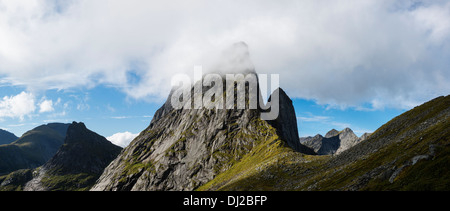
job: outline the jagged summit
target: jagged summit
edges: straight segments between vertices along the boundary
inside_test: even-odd
[[[277,144],[289,146],[294,150],[301,151],[305,149],[304,153],[314,153],[299,143],[295,112],[292,106],[292,102],[283,90],[279,89],[280,112],[277,119],[266,121],[261,119],[261,113],[265,111],[258,107],[252,109],[248,106],[243,109],[210,109],[203,107],[192,109],[183,106],[179,109],[175,109],[169,101],[176,92],[172,90],[166,102],[155,114],[148,128],[140,133],[105,170],[92,190],[194,190],[229,169],[240,161],[259,146]],[[218,72],[226,71],[228,73],[243,73],[254,72],[254,68],[250,61],[247,44],[243,43],[237,43],[224,52],[223,64],[219,65]],[[198,83],[191,87],[192,105],[196,97],[203,97],[212,87],[205,86],[200,89],[194,89]],[[248,104],[251,98],[244,95],[236,97],[235,102],[223,102],[224,104],[242,102]],[[260,97],[258,80],[256,97]],[[227,93],[227,86],[218,93]],[[245,85],[246,92],[251,89],[251,85]],[[236,89],[237,84],[229,89]]]
[[[368,138],[371,134],[367,133],[358,138],[350,128],[346,128],[338,132],[336,129],[330,130],[324,137],[319,134],[313,137],[306,137],[300,138],[300,142],[306,146],[312,148],[317,154],[322,155],[335,154],[339,154],[348,149],[354,146],[360,142]]]
[[[330,131],[326,133],[325,138],[330,138],[339,134],[339,131],[335,130],[337,129],[334,129],[330,130]]]

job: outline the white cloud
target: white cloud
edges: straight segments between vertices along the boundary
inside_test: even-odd
[[[124,147],[128,146],[128,145],[133,139],[139,135],[140,134],[134,134],[127,131],[128,132],[118,133],[117,133],[111,136],[110,136],[106,138],[114,144],[119,146]]]
[[[39,113],[51,112],[54,111],[53,102],[52,100],[43,100],[39,105],[40,108]]]
[[[128,119],[133,117],[130,116],[114,116],[110,118],[114,119]]]
[[[29,89],[63,89],[77,87],[89,88],[101,84],[114,85],[134,99],[164,100],[168,93],[171,76],[179,72],[192,73],[193,66],[199,64],[211,68],[213,60],[225,46],[238,41],[245,41],[249,46],[252,60],[259,73],[279,73],[281,78],[280,84],[290,96],[314,99],[319,103],[335,105],[342,108],[369,103],[372,109],[381,109],[385,107],[409,107],[439,95],[448,94],[450,90],[450,61],[450,1],[427,1],[420,4],[415,1],[404,0],[396,1],[385,0],[345,1],[263,1],[259,0],[237,1],[153,1],[75,0],[64,3],[58,1],[38,0],[30,2],[0,0],[0,75],[6,76],[0,80],[4,83],[25,85]]]
[[[307,117],[303,116],[301,116],[297,117],[298,120],[308,122],[320,122],[327,121],[331,118],[328,116],[317,116],[311,115]]]
[[[334,121],[332,117],[328,116],[325,116],[315,115],[311,113],[307,112],[305,112],[305,115],[296,117],[298,118],[296,119],[299,120],[299,124],[302,124],[302,122],[315,122],[320,123],[323,125],[329,125],[333,127],[336,127],[340,129],[349,128],[353,127],[352,126],[351,124],[342,122]]]
[[[15,96],[8,96],[2,97],[4,98],[0,100],[0,118],[6,117],[13,118],[18,118],[22,121],[24,120],[25,116],[29,116],[32,115],[36,108],[35,103],[35,98],[33,94],[25,92],[21,92],[21,93]]]

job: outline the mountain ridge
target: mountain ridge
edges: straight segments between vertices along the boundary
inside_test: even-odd
[[[335,128],[331,130],[324,136],[318,134],[313,137],[300,137],[299,139],[302,144],[313,149],[316,154],[320,155],[326,155],[339,154],[346,150],[367,139],[370,135],[370,133],[364,133],[361,137],[357,137],[354,133],[350,128],[346,128],[338,132]]]
[[[65,133],[69,124],[59,123],[48,123],[50,124],[41,125],[23,134],[20,138],[9,144],[5,145],[0,145],[0,174],[7,174],[15,170],[33,168],[40,166],[50,159],[57,151],[64,141]]]
[[[0,130],[0,145],[9,144],[17,140],[19,138],[16,135],[8,131],[1,129]]]

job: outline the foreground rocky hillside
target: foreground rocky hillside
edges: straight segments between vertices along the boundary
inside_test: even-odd
[[[213,180],[198,189],[203,190],[450,190],[450,184],[450,123],[450,96],[437,98],[400,115],[382,126],[364,141],[345,151],[336,156],[311,156],[297,153],[281,145],[279,146],[267,144],[255,148],[245,157],[231,169],[219,175]]]

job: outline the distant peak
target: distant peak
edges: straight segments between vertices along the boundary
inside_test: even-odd
[[[326,133],[325,138],[329,138],[335,136],[339,134],[339,131],[335,130],[337,129],[334,129],[330,130],[330,131]]]
[[[348,127],[346,128],[345,129],[340,132],[342,133],[349,133],[349,132],[353,133],[353,131],[349,128]]]
[[[322,138],[323,136],[319,134],[318,134],[313,137],[315,138]]]

